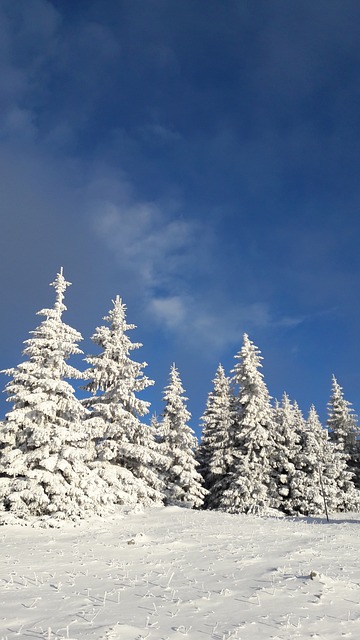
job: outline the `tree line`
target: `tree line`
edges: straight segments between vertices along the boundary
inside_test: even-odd
[[[146,363],[134,361],[130,355],[142,344],[132,342],[128,334],[136,325],[126,323],[126,305],[117,295],[103,325],[97,328],[92,338],[99,352],[86,358],[87,370],[81,372],[68,363],[70,356],[82,354],[78,344],[83,337],[63,321],[65,291],[69,285],[61,269],[52,284],[56,294],[53,308],[38,311],[43,320],[24,343],[25,362],[2,372],[11,378],[6,386],[7,399],[12,405],[1,424],[0,455],[0,512],[26,519],[30,517],[67,519],[112,513],[118,505],[147,506],[160,504],[223,510],[232,513],[265,513],[274,509],[289,515],[323,513],[324,501],[332,512],[360,509],[359,430],[355,415],[334,376],[327,429],[322,426],[313,406],[306,421],[298,406],[284,394],[281,402],[272,403],[260,369],[262,359],[259,351],[246,334],[230,378],[219,364],[202,419],[202,436],[199,444],[188,423],[190,419],[179,371],[173,363],[163,395],[164,410],[147,424],[143,419],[149,412],[149,403],[138,398],[138,394],[153,383],[144,373]],[[70,380],[84,380],[85,399],[78,399]]]

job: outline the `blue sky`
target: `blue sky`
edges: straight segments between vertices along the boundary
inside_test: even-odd
[[[360,4],[356,1],[223,0],[131,0],[0,0],[0,145],[1,231],[0,238],[1,368],[12,367],[22,360],[22,343],[39,322],[35,312],[53,303],[53,290],[48,286],[61,265],[72,286],[68,291],[65,320],[85,336],[81,346],[86,354],[95,352],[90,337],[118,293],[128,306],[128,321],[138,325],[131,338],[144,344],[135,357],[148,362],[147,375],[157,382],[147,395],[155,412],[162,409],[161,397],[171,363],[176,362],[186,389],[196,430],[219,361],[229,373],[246,331],[263,353],[265,378],[272,396],[280,397],[285,389],[306,413],[313,402],[324,421],[333,372],[360,414],[360,252],[360,191],[359,168],[360,113]],[[7,409],[3,393],[1,410]]]

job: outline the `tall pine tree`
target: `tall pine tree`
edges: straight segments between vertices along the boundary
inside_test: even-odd
[[[133,343],[127,335],[128,331],[134,329],[135,325],[126,323],[126,307],[118,295],[109,314],[104,319],[109,325],[97,328],[92,340],[101,350],[100,354],[86,357],[86,362],[92,366],[84,374],[90,382],[84,388],[92,394],[82,402],[90,411],[89,423],[93,425],[99,435],[97,446],[98,459],[95,465],[100,476],[106,480],[119,503],[133,505],[138,504],[149,505],[163,500],[160,470],[166,462],[159,452],[159,448],[155,440],[154,428],[143,423],[140,418],[148,413],[149,403],[138,398],[137,394],[154,383],[142,373],[146,363],[140,363],[131,359],[130,354],[132,350],[140,348],[142,343]]]
[[[183,395],[184,391],[178,371],[174,363],[170,370],[169,384],[165,388],[163,398],[165,405],[159,430],[159,439],[161,450],[169,461],[167,469],[164,475],[166,504],[194,507],[200,507],[203,503],[204,496],[206,492],[202,485],[202,478],[197,470],[198,464],[195,457],[195,450],[198,443],[193,431],[187,423],[191,416],[185,405],[187,398]]]
[[[107,501],[105,486],[89,466],[95,455],[94,436],[84,423],[85,409],[76,398],[74,390],[68,380],[81,378],[82,374],[66,362],[73,355],[82,353],[77,344],[82,338],[78,332],[63,322],[62,315],[66,308],[63,301],[65,292],[70,283],[66,282],[61,269],[52,285],[55,289],[56,297],[54,308],[40,310],[37,315],[46,317],[32,333],[32,337],[25,341],[24,355],[29,359],[15,367],[4,372],[13,378],[7,385],[8,400],[13,406],[2,424],[2,440],[4,444],[0,461],[0,497],[3,509],[21,517],[50,515],[59,518],[88,515],[94,512],[101,513]]]
[[[243,345],[239,353],[235,357],[239,360],[233,371],[233,383],[239,387],[237,414],[232,451],[231,455],[233,459],[232,466],[228,476],[228,487],[221,496],[220,507],[231,513],[245,513],[252,512],[257,513],[276,505],[275,496],[271,495],[271,468],[270,453],[275,449],[274,433],[275,427],[274,418],[268,391],[260,371],[261,361],[260,351],[250,340],[247,334],[244,334]]]
[[[205,508],[215,509],[219,507],[221,495],[227,487],[227,479],[232,463],[233,436],[235,415],[234,398],[231,387],[230,380],[225,374],[224,369],[220,363],[215,376],[213,390],[209,393],[204,413],[201,419],[203,428],[200,445],[197,449],[196,456],[200,465],[199,469],[204,479],[204,484],[209,493],[205,499]]]
[[[338,383],[334,375],[332,376],[332,393],[328,405],[328,417],[327,424],[331,440],[337,444],[346,456],[348,463],[349,470],[353,472],[354,476],[354,482],[358,488],[360,485],[360,448],[359,441],[360,429],[357,421],[357,417],[351,407],[351,403],[345,400],[342,388]]]

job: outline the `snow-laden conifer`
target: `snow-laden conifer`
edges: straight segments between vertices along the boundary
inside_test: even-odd
[[[293,403],[293,408],[294,422],[295,428],[299,435],[302,434],[306,421],[302,412],[296,400]]]
[[[201,441],[196,452],[196,457],[200,465],[199,469],[204,479],[204,486],[209,492],[205,499],[205,507],[216,510],[219,506],[222,494],[227,487],[227,479],[232,463],[233,442],[232,442],[235,416],[234,399],[229,378],[225,374],[224,369],[220,363],[213,381],[213,389],[208,396],[205,410],[201,419],[202,429]]]
[[[170,370],[169,384],[165,387],[163,397],[165,404],[159,429],[159,440],[162,452],[169,460],[168,466],[164,475],[166,504],[178,505],[192,507],[200,507],[203,503],[204,496],[206,492],[202,484],[202,478],[197,470],[198,464],[195,457],[195,450],[198,443],[193,431],[187,423],[190,419],[191,415],[186,406],[186,399],[179,373],[174,363]]]
[[[109,326],[98,326],[91,340],[102,350],[98,355],[87,356],[86,361],[91,366],[84,374],[89,382],[84,388],[92,394],[82,402],[90,411],[89,422],[95,427],[100,436],[97,443],[97,451],[98,459],[95,466],[100,476],[106,480],[116,496],[116,501],[121,504],[140,504],[147,505],[161,501],[163,497],[159,470],[165,463],[155,439],[154,428],[143,423],[140,418],[148,413],[149,403],[136,396],[154,382],[144,375],[143,370],[147,363],[133,361],[130,356],[132,350],[140,348],[142,343],[133,343],[127,335],[128,331],[134,329],[135,325],[126,323],[126,307],[118,295],[109,314],[104,318]]]
[[[352,481],[352,475],[347,469],[346,458],[337,445],[330,441],[328,433],[322,426],[314,406],[312,406],[302,434],[301,447],[297,462],[297,470],[292,481],[292,505],[294,510],[305,515],[316,515],[324,512],[324,495],[326,500],[328,510],[334,512],[339,511],[356,510],[359,506],[359,494]]]
[[[276,445],[272,452],[271,458],[272,474],[271,473],[273,483],[272,492],[278,507],[287,514],[293,514],[291,487],[296,468],[296,461],[298,457],[300,449],[300,435],[298,429],[296,428],[297,418],[296,412],[286,393],[284,393],[282,399],[281,404],[276,402],[274,410],[274,417],[276,428],[274,432],[274,440]]]
[[[70,356],[82,353],[77,344],[82,339],[80,333],[63,322],[62,315],[66,308],[63,301],[65,291],[70,283],[66,282],[61,269],[52,285],[57,293],[54,308],[40,310],[37,315],[46,317],[32,333],[32,337],[25,341],[24,355],[29,359],[15,367],[4,372],[13,378],[6,386],[9,401],[13,406],[6,416],[2,428],[2,439],[4,446],[0,461],[0,494],[2,507],[20,517],[51,515],[60,518],[89,515],[94,512],[101,513],[107,500],[103,483],[89,467],[89,462],[94,458],[95,452],[93,433],[83,424],[85,409],[76,398],[74,390],[68,380],[82,378],[81,373],[67,362]]]
[[[265,508],[275,506],[274,498],[271,494],[271,463],[270,458],[274,449],[274,437],[275,423],[269,395],[262,373],[258,369],[262,366],[260,352],[245,333],[243,345],[239,353],[235,356],[239,361],[235,366],[233,372],[233,384],[239,387],[238,398],[238,413],[235,425],[232,456],[233,460],[231,469],[228,475],[228,487],[224,492],[220,501],[220,507],[231,513],[261,512]]]
[[[345,400],[342,388],[333,374],[332,381],[332,393],[328,405],[328,417],[327,424],[331,440],[336,443],[346,456],[349,468],[354,474],[354,481],[356,486],[360,487],[360,449],[359,440],[360,430],[356,416],[350,402]]]

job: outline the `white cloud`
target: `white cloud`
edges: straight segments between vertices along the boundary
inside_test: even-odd
[[[136,201],[131,195],[131,188],[125,183],[104,183],[100,182],[91,184],[91,193],[106,188],[110,199],[100,195],[92,205],[94,229],[114,254],[118,264],[124,266],[131,272],[136,273],[142,287],[148,295],[152,295],[155,288],[166,287],[168,293],[176,287],[181,286],[181,282],[186,278],[193,260],[193,248],[198,236],[197,232],[199,225],[185,219],[175,212],[172,205],[169,210],[155,203]]]
[[[315,316],[291,316],[277,317],[267,302],[248,303],[233,299],[224,299],[219,303],[220,296],[219,291],[213,290],[210,296],[208,289],[190,294],[172,296],[154,297],[149,300],[147,310],[158,324],[163,325],[174,333],[183,344],[190,344],[202,350],[211,348],[211,353],[220,352],[227,347],[235,346],[241,342],[243,333],[251,333],[255,331],[271,328],[275,329],[280,327],[294,328],[306,321],[311,319]]]
[[[178,330],[187,318],[187,312],[185,300],[179,296],[173,296],[166,298],[155,298],[151,300],[148,306],[149,311],[153,314],[158,321],[165,324],[166,327],[170,329]]]
[[[207,292],[201,290],[198,295],[192,294],[163,297],[155,297],[150,300],[148,306],[148,310],[158,324],[163,324],[177,335],[182,343],[189,343],[202,349],[211,347],[212,354],[216,350],[220,352],[226,347],[241,342],[242,334],[255,328],[263,328],[272,325],[270,310],[265,303],[247,304],[231,300],[224,301],[220,306],[217,302],[218,292],[213,291],[213,297],[208,297]]]

